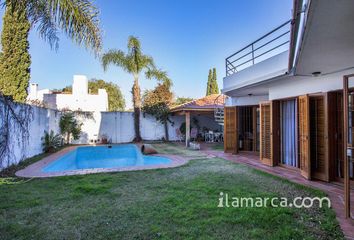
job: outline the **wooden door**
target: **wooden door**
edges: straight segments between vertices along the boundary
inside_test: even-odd
[[[232,153],[236,154],[238,151],[238,141],[237,120],[237,107],[225,107],[224,112],[224,151],[228,153]]]
[[[304,96],[299,96],[298,101],[298,111],[299,125],[298,123],[299,129],[299,159],[301,174],[303,176],[307,179],[311,179],[311,175],[310,152],[310,143],[309,139],[310,131],[309,106],[309,99],[308,95],[302,95]]]
[[[328,113],[326,105],[327,99],[326,95],[319,95],[315,96],[309,96],[310,106],[310,145],[311,153],[310,151],[311,173],[311,177],[317,179],[324,181],[329,181],[328,160],[328,125],[327,127],[328,119]]]
[[[279,158],[280,149],[279,124],[279,101],[269,101],[260,103],[260,158],[261,162],[269,166],[274,166],[278,164]]]

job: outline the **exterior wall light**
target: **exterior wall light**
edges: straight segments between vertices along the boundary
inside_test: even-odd
[[[321,72],[319,71],[315,71],[317,72],[313,72],[312,75],[312,76],[317,77],[321,75]]]

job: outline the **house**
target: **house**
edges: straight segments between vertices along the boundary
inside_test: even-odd
[[[72,89],[72,93],[58,92],[51,91],[48,89],[38,90],[38,84],[32,83],[29,89],[28,102],[38,102],[49,108],[62,110],[63,109],[68,109],[74,111],[95,111],[99,112],[108,110],[108,97],[107,93],[105,89],[98,89],[98,94],[90,94],[88,88],[88,80],[86,76],[82,75],[74,75],[73,80]]]
[[[354,166],[353,156],[354,124],[353,111],[354,97],[354,1],[350,0],[333,1],[329,0],[294,0],[292,18],[250,44],[226,58],[226,76],[223,80],[223,93],[228,96],[225,108],[224,151],[236,154],[242,151],[251,151],[258,154],[262,163],[271,166],[279,165],[299,171],[305,178],[326,181],[344,182],[345,190],[346,216],[349,217],[350,201],[350,183],[354,178],[353,170]]]

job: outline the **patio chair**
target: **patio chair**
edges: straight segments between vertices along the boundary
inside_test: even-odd
[[[209,132],[205,133],[205,142],[214,142],[214,132],[212,131],[207,131]]]

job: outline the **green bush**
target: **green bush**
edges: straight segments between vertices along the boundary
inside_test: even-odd
[[[45,134],[42,138],[42,143],[43,151],[47,153],[48,152],[53,152],[58,148],[62,146],[62,139],[60,135],[58,134],[54,134],[53,130],[51,130],[49,134],[46,130],[45,133]]]

